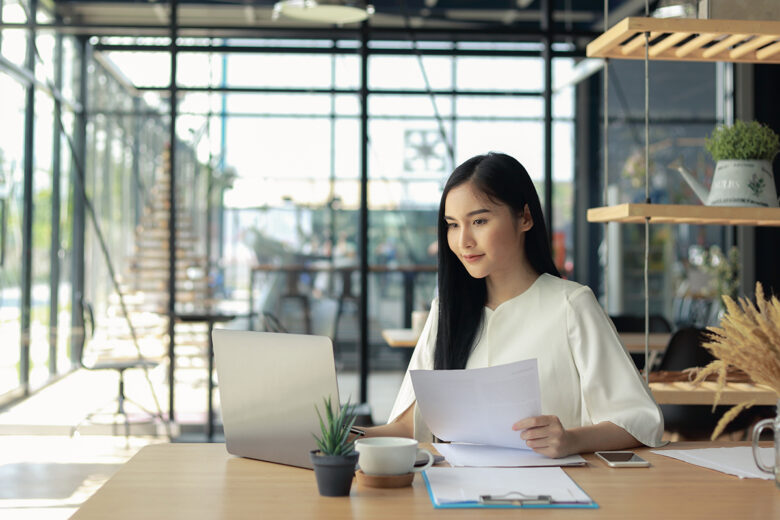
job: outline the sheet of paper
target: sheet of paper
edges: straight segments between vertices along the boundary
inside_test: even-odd
[[[435,443],[434,446],[438,452],[444,456],[449,464],[453,466],[480,467],[526,467],[582,465],[586,463],[585,459],[579,455],[575,455],[554,459],[527,449],[510,448],[482,445],[454,443],[449,444],[443,443]]]
[[[512,425],[523,418],[541,415],[541,403],[537,359],[531,359],[498,366],[464,370],[411,370],[410,374],[418,406],[424,420],[433,434],[440,439],[453,442],[461,442],[528,449],[518,432],[512,430]]]
[[[490,495],[494,496],[517,492],[528,496],[549,495],[555,503],[590,503],[592,499],[560,468],[458,468],[435,467],[426,469],[425,473],[432,494],[437,504],[479,502],[480,495]]]
[[[775,476],[761,471],[755,463],[752,453],[752,448],[748,446],[740,447],[718,448],[709,448],[686,450],[652,450],[652,452],[696,465],[744,478],[756,478],[768,480],[772,480]],[[763,462],[769,465],[773,464],[773,448],[759,448],[759,454]]]

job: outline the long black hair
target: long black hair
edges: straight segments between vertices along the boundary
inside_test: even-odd
[[[505,154],[491,152],[468,159],[454,170],[445,185],[441,198],[438,217],[438,288],[439,294],[438,325],[434,361],[434,369],[464,369],[481,325],[487,294],[486,281],[469,275],[462,263],[449,248],[445,215],[445,203],[448,193],[457,186],[469,182],[492,202],[506,205],[517,216],[521,216],[527,204],[534,224],[525,234],[525,255],[536,272],[561,276],[553,261],[539,198],[532,181],[524,167],[515,159]]]

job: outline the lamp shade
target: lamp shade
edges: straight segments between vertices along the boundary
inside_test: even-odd
[[[274,7],[274,17],[281,15],[288,18],[311,22],[331,24],[344,24],[361,22],[374,12],[373,6],[360,2],[335,1],[321,0],[279,0]]]

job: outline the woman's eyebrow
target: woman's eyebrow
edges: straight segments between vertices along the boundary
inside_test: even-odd
[[[478,209],[470,212],[466,214],[467,218],[478,214],[489,213],[490,213],[490,210],[486,208],[481,208],[483,209]],[[445,215],[444,218],[446,220],[457,220],[453,217]]]

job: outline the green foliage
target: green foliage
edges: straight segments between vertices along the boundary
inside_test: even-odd
[[[721,125],[715,128],[711,136],[705,139],[705,147],[715,161],[724,160],[761,160],[772,161],[780,149],[780,138],[771,128],[756,121],[745,122],[737,120],[733,126]]]
[[[321,453],[325,455],[345,455],[351,453],[354,449],[354,440],[349,441],[350,430],[355,423],[356,415],[354,411],[350,406],[349,401],[346,403],[334,414],[331,404],[331,397],[323,398],[325,420],[316,405],[315,407],[319,420],[321,431],[321,437],[314,435],[316,442]]]

